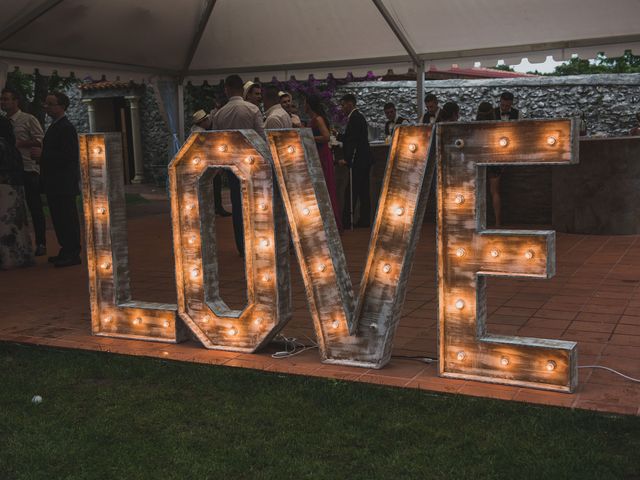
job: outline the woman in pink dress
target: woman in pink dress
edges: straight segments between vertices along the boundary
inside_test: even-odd
[[[310,118],[309,125],[312,129],[324,175],[326,184],[338,229],[341,233],[342,227],[336,191],[336,184],[333,155],[329,147],[330,135],[330,124],[319,97],[314,96],[310,96],[306,99],[305,110]]]

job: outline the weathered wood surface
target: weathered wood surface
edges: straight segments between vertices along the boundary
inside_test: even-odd
[[[186,339],[186,330],[181,322],[176,322],[177,305],[132,300],[130,288],[124,187],[121,136],[117,133],[79,135],[83,197],[83,205],[85,222],[87,261],[93,335],[171,342],[178,342]]]
[[[252,130],[193,133],[169,165],[172,221],[179,315],[206,348],[252,352],[264,345],[287,323],[291,315],[291,304],[288,238],[281,205],[276,192],[268,150],[263,140]],[[245,260],[248,304],[243,310],[231,310],[220,296],[215,237],[215,221],[212,178],[221,170],[229,170],[237,176],[241,184],[244,225]]]
[[[564,341],[490,335],[486,331],[486,295],[485,276],[531,277],[550,278],[555,272],[555,235],[553,231],[530,231],[486,230],[486,206],[485,165],[500,164],[567,164],[577,162],[577,139],[575,123],[566,120],[504,122],[481,122],[470,124],[439,124],[437,132],[438,183],[438,223],[437,232],[438,254],[439,326],[439,367],[441,376],[469,379],[563,391],[573,391],[577,383],[576,343]]]
[[[268,136],[272,157],[299,263],[323,362],[381,368],[389,361],[394,337],[406,291],[406,286],[435,166],[435,159],[428,161],[431,126],[401,126],[395,130],[379,204],[371,236],[366,264],[357,300],[354,294],[315,143],[310,130],[269,131]]]

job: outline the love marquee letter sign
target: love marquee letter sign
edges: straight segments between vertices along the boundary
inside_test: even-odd
[[[554,231],[486,230],[485,225],[485,170],[487,165],[568,164],[577,160],[576,123],[569,119],[439,124],[433,132],[429,125],[401,126],[395,130],[360,288],[354,292],[311,130],[267,130],[268,143],[251,130],[193,133],[169,166],[172,221],[178,305],[132,300],[129,285],[121,147],[119,134],[82,134],[80,144],[93,334],[97,335],[179,343],[191,332],[209,349],[255,352],[267,344],[291,318],[291,303],[287,222],[295,248],[323,362],[381,369],[389,360],[433,175],[438,171],[438,209],[439,371],[442,376],[571,392],[577,384],[575,342],[492,335],[486,332],[485,276],[552,277],[555,269]],[[219,295],[212,180],[222,170],[231,170],[241,181],[248,305],[241,311],[230,309]]]

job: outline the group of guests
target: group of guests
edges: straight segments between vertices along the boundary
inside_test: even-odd
[[[278,90],[275,86],[243,81],[238,75],[230,75],[223,81],[227,103],[221,107],[217,105],[207,114],[204,109],[196,111],[192,118],[192,131],[249,129],[266,139],[265,129],[282,129],[308,127],[312,130],[337,226],[340,231],[351,226],[351,210],[347,204],[341,213],[338,203],[333,153],[330,145],[332,130],[344,145],[345,159],[339,162],[352,168],[353,172],[352,192],[347,192],[353,200],[360,199],[362,214],[357,226],[369,226],[369,169],[372,159],[368,141],[366,120],[355,107],[356,101],[354,95],[346,95],[341,99],[342,110],[350,118],[344,133],[339,133],[332,129],[330,120],[320,98],[316,96],[305,97],[304,109],[308,120],[304,125],[296,113],[291,93]],[[235,243],[240,255],[244,257],[244,237],[240,182],[231,172],[227,172],[231,201]],[[218,215],[225,216],[229,215],[222,205],[220,190],[220,175],[215,175],[218,179],[214,185],[215,210]]]
[[[35,256],[47,255],[45,217],[41,194],[45,193],[51,218],[60,248],[58,254],[47,259],[57,267],[66,267],[81,264],[80,224],[76,202],[80,181],[78,139],[76,130],[65,114],[70,102],[65,94],[53,91],[47,95],[42,107],[52,121],[45,134],[38,119],[20,109],[20,94],[15,90],[5,87],[1,92],[0,105],[6,116],[0,116],[0,269],[33,265]],[[30,223],[35,237],[35,246],[31,240]]]
[[[490,102],[483,101],[478,106],[475,117],[475,121],[514,121],[522,118],[519,110],[513,107],[514,95],[508,91],[503,91],[500,96],[498,106],[494,107]],[[460,110],[458,103],[450,101],[440,107],[437,96],[431,93],[425,96],[425,112],[419,123],[432,124],[443,122],[454,122],[459,120]],[[487,176],[489,183],[490,194],[495,218],[495,225],[499,227],[501,223],[500,179],[503,172],[503,167],[493,166],[487,168]],[[390,136],[397,125],[407,122],[405,118],[399,116],[394,103],[385,103],[384,112],[387,119],[385,126],[385,136]]]

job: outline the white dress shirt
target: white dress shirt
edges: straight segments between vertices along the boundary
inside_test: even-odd
[[[228,103],[217,111],[212,120],[212,130],[223,130],[252,129],[262,137],[266,139],[264,131],[264,125],[260,109],[255,105],[243,100],[241,96],[234,96],[229,99]]]
[[[292,128],[293,125],[291,116],[282,108],[280,104],[275,104],[266,111],[266,118],[264,124],[264,129],[279,129]]]
[[[34,116],[19,110],[9,118],[13,128],[16,141],[35,140],[41,144],[44,136],[42,128],[39,122]],[[40,173],[39,165],[31,157],[30,151],[31,147],[19,148],[23,161],[24,171]]]

